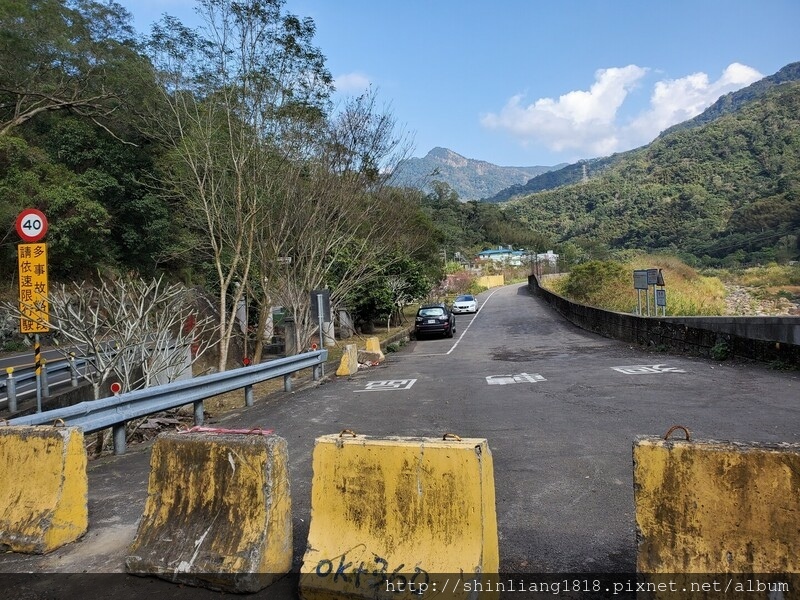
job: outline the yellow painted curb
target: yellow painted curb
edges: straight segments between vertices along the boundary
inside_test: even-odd
[[[800,571],[800,444],[745,444],[709,441],[701,442],[640,437],[633,445],[634,473],[634,493],[638,539],[637,570],[651,573],[788,573]]]
[[[82,430],[73,427],[33,426],[0,426],[0,531],[0,546],[15,552],[38,554],[48,553],[81,537],[88,529],[88,494],[87,459]]]
[[[492,456],[486,439],[397,438],[374,438],[344,433],[317,438],[313,454],[312,507],[308,544],[301,569],[300,594],[306,600],[342,598],[425,597],[408,593],[407,584],[417,584],[416,592],[442,590],[443,576],[462,573],[464,578],[479,581],[498,572],[499,559]],[[463,586],[447,598],[469,598],[471,593]],[[481,598],[496,597],[483,592]]]
[[[234,592],[255,592],[269,585],[290,570],[292,555],[291,503],[289,489],[287,444],[282,437],[255,432],[251,434],[168,433],[160,435],[153,447],[146,506],[134,541],[129,549],[126,566],[129,573],[154,575],[176,582]]]

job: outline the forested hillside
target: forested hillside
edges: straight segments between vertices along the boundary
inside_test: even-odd
[[[800,228],[800,83],[787,83],[771,88],[765,95],[742,106],[739,110],[698,127],[681,129],[662,136],[648,146],[625,154],[623,158],[608,165],[603,174],[587,181],[519,198],[504,204],[505,212],[539,232],[599,253],[610,247],[673,252],[693,262],[707,264],[760,262],[797,257]]]
[[[773,87],[786,83],[796,82],[800,81],[800,61],[787,65],[774,74],[766,77],[738,91],[725,94],[699,115],[693,118],[673,126],[662,132],[661,136],[683,129],[693,128],[710,122],[722,116],[736,112],[747,103],[760,98]]]
[[[584,160],[555,169],[534,177],[524,184],[512,186],[502,190],[486,200],[490,203],[501,203],[517,197],[584,181],[590,178],[599,176],[612,165],[624,159],[627,153],[622,153],[606,157]]]

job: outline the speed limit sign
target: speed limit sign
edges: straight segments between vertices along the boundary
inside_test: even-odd
[[[40,210],[30,208],[22,211],[18,216],[16,222],[16,231],[22,240],[29,243],[37,242],[43,238],[47,232],[48,224],[45,216]]]

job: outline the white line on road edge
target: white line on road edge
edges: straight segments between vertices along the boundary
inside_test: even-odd
[[[502,288],[497,288],[489,294],[489,296],[482,302],[480,307],[476,313],[475,313],[473,318],[452,346],[447,352],[443,353],[419,354],[408,356],[411,357],[445,356],[451,354],[456,348],[471,326],[475,321],[482,310],[491,297]]]
[[[491,293],[481,305],[473,318],[458,338],[449,351],[444,354],[448,355],[454,351],[468,330],[475,321],[480,313],[483,309],[486,304],[489,300],[500,288],[498,288],[491,292]]]

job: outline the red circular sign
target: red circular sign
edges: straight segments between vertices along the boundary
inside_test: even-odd
[[[110,389],[113,394],[119,394],[122,388],[121,384],[118,382],[114,382],[110,384]]]
[[[43,213],[36,209],[29,208],[22,211],[18,216],[16,222],[16,231],[22,240],[30,243],[39,241],[46,235],[48,227],[47,219]]]

